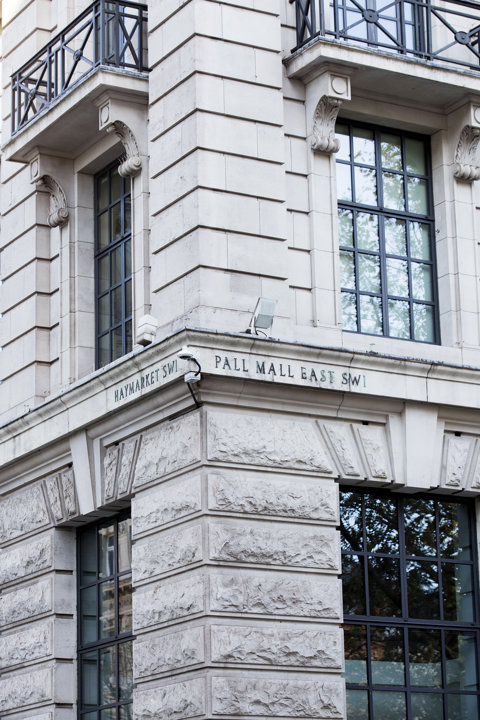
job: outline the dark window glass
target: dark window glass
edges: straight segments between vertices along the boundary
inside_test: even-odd
[[[427,141],[423,138],[361,126],[341,120],[336,128],[341,144],[337,157],[337,185],[343,330],[432,343],[438,342],[438,325],[437,321],[430,166]]]
[[[477,697],[479,692],[478,681],[479,621],[473,508],[468,502],[428,496],[404,496],[366,490],[346,489],[340,492],[340,524],[341,532],[344,611],[345,677],[347,688],[347,720],[479,720]],[[363,144],[357,150],[365,154],[369,148]],[[396,161],[392,150],[391,165]]]
[[[79,629],[79,719],[84,720],[101,720],[106,717],[115,720],[132,718],[132,631],[131,532],[131,519],[123,515],[111,520],[93,525],[78,532],[78,558],[79,598],[78,607]]]
[[[132,348],[131,325],[132,309],[131,206],[131,196],[130,181],[121,177],[118,172],[118,162],[101,172],[95,179],[96,289],[96,366],[101,367],[129,352]]]

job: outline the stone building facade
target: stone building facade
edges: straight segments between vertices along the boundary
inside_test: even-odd
[[[0,716],[6,720],[182,720],[192,718],[475,719],[478,709],[479,592],[475,527],[480,483],[480,259],[479,254],[480,10],[466,0],[433,5],[420,2],[307,4],[275,0],[152,0],[145,5],[119,0],[4,0],[2,12],[2,124],[0,269]],[[258,297],[277,301],[271,329],[256,332],[252,319]]]

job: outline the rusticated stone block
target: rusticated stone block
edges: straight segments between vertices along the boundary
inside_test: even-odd
[[[338,532],[333,527],[291,527],[283,525],[266,525],[262,523],[242,523],[236,524],[213,524],[209,526],[210,559],[218,561],[321,568],[332,570],[338,569],[340,560]]]
[[[0,627],[31,618],[49,611],[52,609],[52,584],[50,578],[24,587],[17,588],[11,591],[5,592],[0,595]]]
[[[212,611],[234,614],[276,615],[280,616],[340,619],[342,616],[340,581],[335,578],[312,575],[304,576],[291,574],[261,573],[257,571],[241,572],[236,571],[232,573],[222,572],[212,573],[210,580],[210,607]]]
[[[445,469],[442,485],[446,487],[457,488],[464,488],[466,485],[466,479],[468,462],[473,451],[473,440],[469,437],[457,437],[453,435],[445,435],[444,442],[444,455],[446,456]]]
[[[362,475],[362,469],[359,461],[354,438],[350,423],[341,422],[327,423],[323,425],[326,435],[331,446],[331,449],[336,457],[341,468],[341,475],[348,477],[357,477]]]
[[[337,718],[343,717],[343,685],[341,681],[287,680],[275,680],[259,678],[246,679],[242,678],[212,677],[212,711],[214,715],[229,715],[274,717]]]
[[[133,594],[133,606],[134,628],[137,629],[167,622],[204,611],[204,587],[203,578],[199,575],[173,582],[169,580],[157,585],[152,589],[142,592],[138,591]]]
[[[310,480],[302,478],[277,479],[266,476],[252,477],[236,473],[231,475],[210,474],[208,478],[208,505],[210,510],[218,510],[223,512],[246,513],[334,521],[337,516],[337,487],[332,481]]]
[[[50,536],[45,536],[39,539],[19,545],[15,545],[10,548],[1,551],[0,574],[0,585],[13,581],[51,567],[53,561],[52,540]]]
[[[0,542],[5,542],[29,533],[49,524],[50,520],[41,486],[39,482],[12,493],[0,501]]]
[[[134,475],[134,486],[137,487],[160,478],[164,475],[180,469],[200,460],[200,417],[198,413],[193,413],[171,422],[165,422],[144,434],[142,438]]]
[[[201,476],[194,476],[177,483],[166,482],[153,492],[145,492],[138,495],[132,502],[132,513],[134,520],[133,526],[136,535],[160,526],[201,510]]]
[[[273,416],[237,414],[222,412],[208,414],[208,459],[223,462],[285,467],[313,470],[317,472],[332,473],[332,466],[326,452],[319,432],[313,424],[293,419],[289,420],[281,420]]]
[[[156,720],[160,718],[164,720],[179,720],[205,714],[206,700],[205,679],[195,679],[187,681],[154,688],[147,690],[136,689],[134,696],[135,716],[137,720]]]
[[[307,628],[301,630],[286,628],[231,626],[211,626],[211,658],[213,662],[271,665],[286,665],[298,667],[342,668],[342,647],[340,630],[330,631]]]
[[[33,660],[46,657],[52,653],[53,645],[53,627],[51,622],[30,623],[28,629],[0,636],[0,668],[3,669],[16,665],[29,662]]]
[[[138,541],[133,548],[132,566],[134,583],[166,572],[170,570],[180,568],[201,561],[203,556],[202,549],[202,527],[197,525],[192,527],[183,528],[179,531],[158,533],[154,538],[147,541]]]
[[[368,464],[369,472],[370,476],[381,480],[392,478],[388,456],[388,449],[385,428],[372,425],[366,426],[357,426],[355,429]]]
[[[204,639],[204,627],[192,627],[181,631],[155,637],[150,636],[144,641],[137,640],[134,653],[135,675],[139,677],[143,677],[169,671],[174,669],[205,662]]]
[[[49,667],[41,670],[14,675],[9,673],[0,680],[0,712],[4,712],[15,709],[47,701],[52,698],[52,671]]]

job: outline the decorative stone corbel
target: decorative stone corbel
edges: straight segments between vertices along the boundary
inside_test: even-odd
[[[136,343],[145,346],[154,342],[156,332],[158,328],[159,324],[157,319],[150,315],[145,315],[139,318],[137,329],[136,338]]]
[[[339,141],[334,134],[335,124],[342,100],[331,98],[325,95],[320,99],[315,110],[313,128],[313,136],[311,144],[313,151],[329,154],[338,152],[340,145]]]
[[[142,162],[135,137],[129,127],[123,122],[119,120],[115,120],[104,129],[109,133],[114,133],[125,148],[125,155],[118,169],[119,174],[123,177],[132,177],[136,175],[140,172],[142,166]]]
[[[339,74],[335,68],[326,69],[319,75],[311,80],[307,86],[307,113],[310,118],[310,128],[311,146],[314,151],[331,155],[339,150],[340,142],[335,136],[335,125],[339,110],[343,101],[349,101],[351,97],[350,79],[347,75]]]
[[[47,189],[51,197],[51,211],[47,219],[48,224],[51,228],[64,226],[69,221],[69,213],[65,194],[62,188],[56,180],[52,176],[45,174],[35,181],[36,189]]]
[[[480,169],[478,155],[478,147],[480,140],[480,127],[476,127],[471,125],[467,125],[462,128],[456,150],[454,176],[459,180],[470,182],[480,179]]]

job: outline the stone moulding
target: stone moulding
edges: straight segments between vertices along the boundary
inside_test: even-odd
[[[142,162],[139,151],[137,142],[133,133],[129,127],[123,122],[119,120],[115,120],[105,128],[107,133],[114,133],[118,138],[122,144],[125,150],[125,154],[118,168],[119,174],[124,178],[136,176],[141,170],[142,166]]]
[[[340,107],[342,103],[341,99],[332,98],[325,95],[320,98],[314,113],[313,136],[311,146],[314,151],[327,154],[332,154],[338,152],[340,145],[340,141],[334,136],[335,124]]]
[[[467,125],[462,128],[457,146],[455,157],[454,176],[459,180],[468,182],[472,182],[480,178],[480,168],[478,160],[478,145],[480,141],[480,127],[476,127]]]

